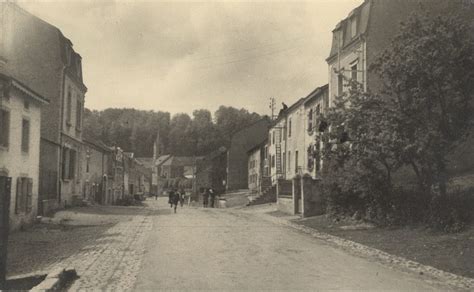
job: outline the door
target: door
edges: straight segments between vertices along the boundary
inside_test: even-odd
[[[5,288],[6,267],[7,253],[7,249],[9,230],[9,212],[10,208],[11,188],[11,178],[4,176],[0,176],[0,233],[0,290]]]

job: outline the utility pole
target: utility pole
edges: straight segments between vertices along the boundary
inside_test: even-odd
[[[270,100],[269,108],[271,109],[271,119],[273,120],[275,117],[274,113],[275,109],[275,98],[271,97]]]

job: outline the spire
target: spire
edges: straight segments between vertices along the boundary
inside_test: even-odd
[[[157,160],[161,153],[160,144],[160,136],[159,129],[157,129],[157,134],[156,139],[153,146],[153,157],[155,161]]]

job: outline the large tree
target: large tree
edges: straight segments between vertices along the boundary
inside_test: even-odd
[[[396,112],[397,116],[395,121],[398,132],[404,144],[403,155],[404,162],[410,164],[416,173],[420,185],[427,191],[436,186],[442,194],[446,194],[447,172],[447,156],[468,135],[474,115],[474,45],[470,24],[457,16],[439,16],[435,18],[422,15],[413,15],[401,28],[400,33],[374,65],[372,69],[380,76],[383,83],[382,96]]]

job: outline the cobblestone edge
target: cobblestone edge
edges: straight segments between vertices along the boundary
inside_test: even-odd
[[[355,253],[362,256],[369,257],[385,264],[392,265],[414,272],[418,274],[430,277],[439,284],[452,286],[463,290],[470,291],[474,290],[474,279],[458,275],[448,272],[401,257],[390,254],[375,248],[371,247],[349,240],[322,232],[315,229],[294,223],[286,219],[275,217],[271,215],[259,213],[258,215],[272,222],[299,230],[314,237]]]

